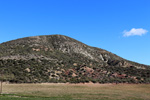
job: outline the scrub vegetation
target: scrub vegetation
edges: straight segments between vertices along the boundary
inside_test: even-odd
[[[74,83],[87,83],[91,82],[96,83],[150,83],[150,66],[140,64],[126,60],[112,53],[102,49],[94,47],[89,46],[69,37],[61,35],[50,35],[46,36],[29,37],[15,40],[0,44],[0,81],[8,81],[11,83],[47,83],[45,82],[52,83],[67,83],[65,82]]]

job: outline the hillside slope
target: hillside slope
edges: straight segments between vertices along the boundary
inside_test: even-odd
[[[48,35],[46,36],[42,36],[28,37],[15,40],[0,44],[0,68],[1,80],[7,80],[11,82],[21,82],[19,83],[28,82],[71,82],[75,83],[84,82],[88,82],[93,81],[91,82],[107,83],[107,82],[111,83],[115,82],[116,83],[150,83],[150,70],[149,66],[144,65],[129,61],[122,58],[112,53],[102,49],[94,47],[91,47],[76,40],[66,36],[60,35]]]

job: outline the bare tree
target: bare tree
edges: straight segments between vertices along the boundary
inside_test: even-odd
[[[14,79],[14,75],[12,74],[0,74],[0,85],[1,83],[0,90],[0,94],[2,94],[3,87],[3,83],[4,81],[8,81]]]
[[[1,83],[0,94],[2,94],[2,80]]]
[[[0,77],[0,85],[1,83],[0,90],[0,94],[2,94],[2,87],[3,79],[1,74]]]

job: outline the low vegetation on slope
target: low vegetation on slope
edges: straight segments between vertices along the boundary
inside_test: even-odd
[[[68,37],[60,35],[48,35],[50,36],[45,36],[29,37],[21,39],[15,40],[0,44],[0,80],[18,83],[35,83],[52,82],[56,83],[60,82],[64,83],[68,82],[73,83],[86,83],[90,82],[97,83],[150,83],[150,70],[149,66],[144,65],[129,61],[126,60],[112,53],[105,50],[93,47],[88,46],[78,41]]]

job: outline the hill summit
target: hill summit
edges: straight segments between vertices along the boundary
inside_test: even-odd
[[[122,58],[112,53],[102,49],[94,47],[89,46],[69,37],[61,35],[48,35],[46,36],[42,36],[28,37],[15,40],[7,42],[0,44],[0,80],[6,80],[12,82],[25,83],[48,82],[65,82],[76,83],[85,82],[114,83],[150,83],[150,70],[149,66],[144,65],[129,61]]]

